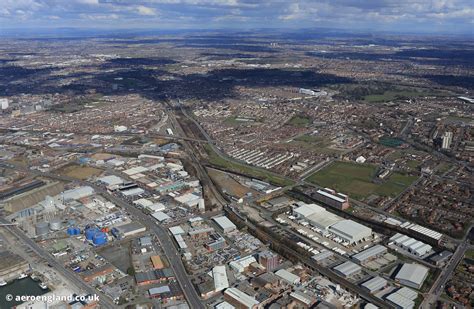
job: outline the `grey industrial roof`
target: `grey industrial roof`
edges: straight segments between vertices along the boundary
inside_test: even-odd
[[[353,259],[357,261],[362,262],[380,254],[387,252],[387,248],[381,245],[375,245],[352,256]]]
[[[334,230],[351,237],[362,235],[369,234],[372,232],[370,228],[351,220],[343,220],[333,224],[329,229]]]
[[[414,308],[415,304],[413,300],[407,298],[402,294],[398,293],[398,291],[395,292],[387,296],[386,299],[390,301],[392,303],[403,309],[410,309]]]
[[[213,218],[216,223],[223,229],[230,228],[234,228],[235,230],[236,226],[225,216],[220,216],[222,217],[217,217]]]
[[[387,285],[387,280],[379,276],[376,276],[365,282],[360,286],[364,287],[370,291],[375,291],[379,290],[383,288]]]
[[[345,276],[349,276],[360,271],[361,269],[362,268],[358,265],[352,262],[348,261],[345,262],[333,268],[336,271],[344,275]]]
[[[419,286],[422,284],[428,272],[429,271],[427,267],[423,266],[422,265],[413,263],[414,264],[405,263],[401,268],[397,274],[395,278],[398,280],[402,280],[407,281],[414,283]]]
[[[312,256],[313,259],[317,261],[321,261],[330,257],[334,255],[335,254],[331,251],[327,250],[328,251],[323,251]]]

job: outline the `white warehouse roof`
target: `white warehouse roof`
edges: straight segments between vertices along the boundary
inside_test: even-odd
[[[300,282],[300,277],[284,269],[281,269],[277,271],[274,274],[291,284],[295,284]]]
[[[362,263],[372,258],[380,255],[386,252],[387,252],[387,248],[381,245],[376,245],[371,247],[363,251],[352,256],[353,257],[351,258],[360,263]]]
[[[327,230],[330,226],[343,220],[345,220],[341,217],[336,215],[325,210],[322,212],[314,213],[308,217],[309,222],[314,226],[321,229]]]
[[[304,204],[292,211],[302,217],[306,218],[314,214],[324,212],[326,211],[325,208],[315,204]]]
[[[61,194],[61,197],[65,200],[75,200],[92,195],[94,193],[94,189],[92,187],[88,186],[82,186],[84,187],[80,187],[73,189],[65,191]]]
[[[222,266],[215,266],[212,271],[212,275],[214,280],[215,290],[217,292],[221,291],[229,287],[228,277],[227,276],[226,268],[223,264]]]
[[[214,218],[213,219],[223,230],[232,229],[236,229],[236,227],[226,216],[223,216]]]
[[[343,220],[336,223],[329,227],[329,231],[337,235],[350,242],[355,242],[359,241],[364,238],[371,236],[372,232],[370,228],[351,220]]]
[[[252,297],[236,288],[227,288],[224,293],[231,297],[232,298],[237,300],[249,309],[250,309],[259,304],[259,302],[253,297]]]

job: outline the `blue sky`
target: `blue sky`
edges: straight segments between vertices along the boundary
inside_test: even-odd
[[[69,27],[111,29],[130,28],[168,29],[245,28],[305,28],[318,27],[348,29],[369,29],[386,31],[446,33],[473,33],[474,23],[474,0],[318,0],[104,0],[0,0],[0,28],[48,28]]]

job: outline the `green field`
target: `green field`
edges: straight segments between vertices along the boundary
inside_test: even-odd
[[[295,115],[289,120],[287,124],[292,125],[298,127],[304,127],[311,123],[311,119],[310,118],[305,116],[301,116]]]
[[[419,89],[415,88],[411,89],[407,88],[406,89],[400,88],[401,89],[389,90],[386,91],[381,94],[370,94],[365,96],[364,99],[365,101],[370,103],[385,102],[391,101],[399,99],[406,99],[418,97],[429,96],[441,96],[446,94],[435,91],[431,91],[427,89]]]
[[[409,176],[396,172],[391,174],[388,179],[380,183],[375,183],[371,180],[376,177],[376,166],[365,164],[359,164],[347,162],[336,162],[310,176],[307,180],[318,185],[325,187],[329,187],[341,192],[348,194],[354,199],[363,200],[371,195],[388,196],[395,196],[401,192],[414,181],[418,178],[415,176]]]
[[[279,186],[286,186],[290,185],[294,183],[292,180],[277,176],[263,169],[239,163],[224,159],[214,152],[212,148],[208,145],[205,145],[204,147],[209,157],[209,163],[214,166],[218,167],[238,173],[246,175],[249,177],[257,178],[262,180],[273,184]]]

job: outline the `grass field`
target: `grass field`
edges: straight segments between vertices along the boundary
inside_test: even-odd
[[[275,185],[281,186],[285,186],[293,184],[294,182],[288,179],[274,175],[265,170],[259,168],[246,165],[227,160],[221,157],[213,151],[213,149],[208,145],[204,145],[205,149],[209,157],[209,163],[215,166],[242,174],[269,182]]]
[[[412,89],[406,88],[408,89],[402,89],[390,90],[386,91],[382,94],[374,94],[366,95],[364,98],[365,101],[370,103],[385,102],[394,100],[399,99],[404,99],[417,97],[428,96],[439,96],[444,94],[434,91],[430,91],[426,89],[415,89],[417,88]]]
[[[308,117],[303,116],[299,116],[295,115],[289,120],[287,124],[292,125],[298,127],[304,127],[311,123],[311,119]]]
[[[70,177],[82,180],[85,180],[93,176],[97,176],[101,174],[102,170],[96,168],[90,167],[85,167],[73,164],[72,165],[68,165],[63,167],[58,170],[59,174]]]
[[[318,185],[325,187],[329,187],[341,192],[348,194],[354,199],[363,200],[371,195],[388,196],[395,196],[401,192],[414,181],[418,178],[415,176],[410,176],[395,172],[385,181],[381,183],[375,183],[371,181],[376,175],[376,167],[372,165],[351,163],[347,162],[336,162],[310,176],[307,180]]]
[[[338,154],[344,152],[341,150],[333,149],[328,147],[332,144],[329,138],[324,137],[311,135],[303,135],[294,139],[290,144],[295,145],[304,149],[310,150],[317,153],[326,154]]]

